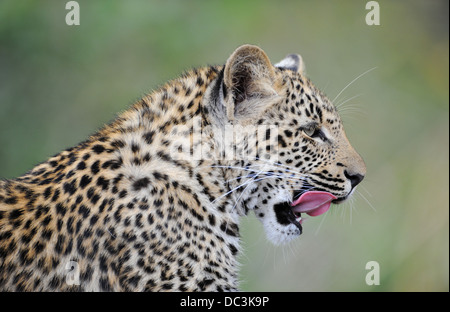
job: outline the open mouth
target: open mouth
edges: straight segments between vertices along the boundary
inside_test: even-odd
[[[275,205],[274,207],[278,222],[282,224],[287,224],[292,223],[302,230],[301,225],[303,221],[302,217],[302,213],[305,213],[310,216],[318,216],[323,214],[328,211],[332,202],[340,200],[331,193],[322,191],[309,191],[304,193],[298,198],[291,203],[283,203]]]
[[[330,193],[321,191],[309,191],[304,193],[297,199],[291,204],[292,209],[294,213],[306,213],[311,216],[318,216],[324,213],[329,210],[332,201],[337,199],[337,197]]]

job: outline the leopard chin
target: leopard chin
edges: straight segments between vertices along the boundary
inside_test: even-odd
[[[296,237],[302,234],[303,230],[303,224],[304,220],[302,213],[312,217],[316,217],[326,213],[330,208],[332,203],[337,204],[343,200],[328,192],[322,191],[295,191],[292,200],[284,201],[273,203],[269,211],[273,211],[273,213],[269,213],[260,218],[264,226],[269,241],[276,245],[287,243]]]

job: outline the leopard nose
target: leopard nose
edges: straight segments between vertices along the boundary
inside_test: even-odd
[[[355,187],[363,180],[364,176],[364,175],[356,173],[349,173],[346,169],[344,172],[345,177],[350,180],[352,188],[352,189]]]

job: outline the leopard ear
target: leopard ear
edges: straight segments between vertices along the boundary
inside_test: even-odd
[[[236,49],[228,59],[224,69],[224,83],[226,91],[225,103],[227,107],[227,116],[229,120],[240,119],[247,119],[260,113],[270,104],[279,98],[279,96],[274,87],[275,76],[274,72],[274,68],[264,51],[258,47],[253,45],[243,45]]]
[[[303,60],[301,56],[297,54],[291,54],[289,55],[288,55],[282,60],[278,63],[274,65],[275,67],[292,70],[292,71],[297,72],[302,74],[305,72],[305,68]]]

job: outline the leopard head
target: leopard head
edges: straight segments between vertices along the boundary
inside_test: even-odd
[[[244,45],[235,50],[228,59],[216,84],[213,88],[217,91],[214,97],[215,118],[222,128],[227,126],[234,131],[235,138],[243,133],[247,134],[246,139],[239,142],[234,141],[235,158],[228,162],[230,172],[230,190],[235,190],[235,200],[247,210],[253,210],[264,226],[269,240],[276,244],[287,242],[302,233],[303,215],[317,216],[326,212],[332,204],[339,204],[349,198],[366,174],[365,164],[360,156],[351,145],[345,133],[342,122],[336,108],[326,96],[311,83],[304,73],[304,64],[300,55],[292,54],[273,66],[263,49],[252,45]],[[243,150],[247,151],[244,157],[240,157]]]

